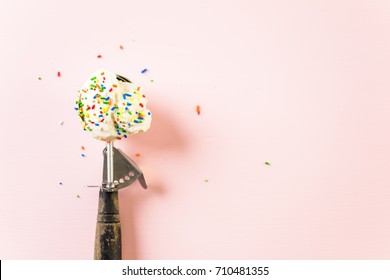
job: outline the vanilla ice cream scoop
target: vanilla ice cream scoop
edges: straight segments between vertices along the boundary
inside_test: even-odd
[[[74,109],[77,110],[80,117],[83,129],[91,132],[94,138],[105,141],[112,141],[118,139],[127,138],[128,135],[147,131],[150,127],[152,118],[150,110],[146,107],[147,101],[144,95],[140,92],[140,88],[131,82],[125,82],[118,78],[116,74],[104,70],[93,73],[85,83],[82,89],[78,91],[78,97],[76,101],[77,107]]]

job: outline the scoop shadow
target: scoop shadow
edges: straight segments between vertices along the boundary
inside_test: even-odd
[[[129,259],[134,260],[139,258],[139,248],[137,244],[138,236],[137,225],[137,221],[142,215],[141,209],[143,205],[147,204],[147,200],[154,196],[162,196],[166,193],[167,189],[162,180],[164,174],[159,174],[159,170],[153,170],[153,174],[144,174],[148,183],[148,188],[144,193],[138,182],[133,185],[133,191],[128,188],[121,191],[120,198],[121,202],[120,207],[122,231],[122,251],[123,259]],[[134,154],[134,150],[145,150],[156,159],[166,152],[185,154],[188,146],[188,142],[175,123],[174,119],[167,114],[169,110],[162,108],[151,108],[153,115],[153,119],[151,127],[146,133],[132,135],[122,143],[124,144],[120,149],[128,155]],[[142,160],[146,163],[146,159]]]

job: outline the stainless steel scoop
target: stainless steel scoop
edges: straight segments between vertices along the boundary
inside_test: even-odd
[[[143,188],[147,190],[147,185],[143,174],[139,167],[128,157],[120,150],[114,148],[114,142],[107,142],[106,148],[103,151],[104,160],[103,167],[103,178],[99,193],[99,199],[97,220],[95,241],[94,260],[120,260],[122,257],[121,251],[122,246],[121,237],[121,228],[119,210],[119,203],[118,190],[126,187],[138,180]],[[129,80],[117,74],[117,80],[130,83]]]
[[[103,178],[102,189],[105,191],[113,191],[121,189],[126,187],[138,180],[143,188],[147,190],[147,185],[144,176],[142,172],[136,164],[120,150],[113,147],[113,143],[111,141],[104,150]]]

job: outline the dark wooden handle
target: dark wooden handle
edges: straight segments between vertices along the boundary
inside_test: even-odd
[[[95,260],[121,260],[122,256],[121,253],[122,249],[121,240],[121,229],[119,213],[119,207],[118,192],[106,192],[100,190],[99,195],[99,200],[97,221],[95,242],[94,257]]]

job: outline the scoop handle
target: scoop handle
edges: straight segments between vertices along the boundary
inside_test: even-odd
[[[122,260],[121,228],[119,212],[119,204],[118,193],[117,191],[109,192],[100,190],[99,195],[98,211],[96,229],[94,256],[94,260]]]

